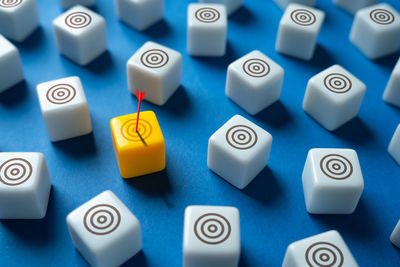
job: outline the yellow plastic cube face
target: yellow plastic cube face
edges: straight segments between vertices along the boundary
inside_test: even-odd
[[[137,133],[136,131],[137,113],[113,118],[110,123],[111,127],[114,150],[120,171],[122,177],[126,179],[157,172],[165,169],[165,144],[163,135],[155,114],[151,111],[140,112],[140,115]]]

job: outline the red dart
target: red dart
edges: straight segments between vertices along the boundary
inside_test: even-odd
[[[138,105],[137,117],[136,126],[136,133],[138,130],[139,117],[140,111],[141,102],[145,97],[145,91],[141,92],[140,93],[138,89],[136,91],[136,96],[139,102]]]

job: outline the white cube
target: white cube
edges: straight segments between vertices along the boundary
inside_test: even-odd
[[[27,37],[37,29],[39,25],[38,10],[36,0],[2,0],[0,3],[0,33],[6,37],[12,40],[20,42],[24,41]]]
[[[307,6],[296,4],[290,4],[286,9],[282,19],[281,17],[275,49],[280,53],[290,56],[305,60],[310,60],[314,54],[318,36],[324,20],[325,14],[324,12]]]
[[[57,47],[61,54],[81,65],[86,65],[106,51],[107,47],[107,42],[106,25],[105,20],[101,16],[90,10],[82,6],[75,6],[56,18],[53,22],[53,28]]]
[[[392,233],[390,237],[391,242],[396,246],[400,248],[400,220],[399,220]]]
[[[37,91],[42,114],[45,122],[48,135],[51,141],[55,142],[91,133],[92,129],[91,121],[87,101],[83,89],[82,84],[78,76],[66,78],[42,83],[37,86]]]
[[[394,69],[393,70],[383,95],[383,99],[388,103],[398,107],[400,107],[400,59],[399,59]]]
[[[336,230],[332,230],[303,239],[290,244],[287,249],[282,266],[283,267],[325,266],[339,267],[358,267],[357,263],[342,237]]]
[[[4,152],[0,154],[0,219],[40,219],[45,217],[47,209],[51,186],[50,176],[44,155],[40,153],[28,153],[24,152],[18,153],[6,153]]]
[[[373,5],[377,3],[377,0],[333,0],[334,4],[352,14],[355,14],[358,10],[368,6]]]
[[[307,211],[313,214],[352,214],[356,208],[364,188],[364,184],[361,169],[356,151],[349,149],[311,149],[308,154],[302,176],[303,189]]]
[[[20,82],[24,80],[24,76],[23,67],[18,50],[14,45],[1,35],[0,36],[0,93],[6,90]]]
[[[338,65],[334,65],[311,78],[308,83],[303,103],[303,108],[307,114],[313,118],[329,131],[335,130],[349,121],[357,115],[363,100],[366,90],[365,84],[363,83],[353,75],[342,67]]]
[[[183,267],[233,267],[238,266],[241,248],[240,241],[240,222],[238,209],[233,207],[219,206],[188,206],[185,211],[183,242]]]
[[[229,15],[236,11],[238,9],[242,6],[244,0],[199,0],[200,3],[208,3],[219,4],[223,4],[226,8],[228,16]]]
[[[73,243],[77,249],[90,265],[99,267],[116,266],[121,265],[137,253],[142,249],[142,242],[141,227],[138,220],[135,216],[121,201],[115,194],[110,191],[106,191],[93,198],[76,209],[69,214],[66,219],[70,235]]]
[[[208,155],[207,162],[208,168],[227,181],[236,187],[242,189],[248,185],[265,167],[268,161],[273,138],[268,132],[240,115],[235,115],[211,136],[208,143]]]
[[[70,8],[76,5],[81,5],[91,7],[89,6],[94,6],[96,2],[96,0],[60,0],[62,7],[65,10]]]
[[[182,73],[182,57],[179,52],[153,42],[146,42],[128,61],[126,66],[127,70],[128,87],[131,93],[135,95],[137,90],[146,92],[145,99],[148,101],[158,105],[164,105],[167,101],[180,86]]]
[[[224,5],[216,4],[189,4],[188,8],[187,29],[187,53],[193,56],[225,56],[227,39],[227,13]]]
[[[225,93],[232,100],[250,114],[253,115],[266,108],[279,99],[284,77],[284,71],[282,67],[259,51],[254,51],[230,64],[228,68]]]
[[[379,4],[364,8],[358,11],[355,16],[350,35],[350,40],[368,59],[376,59],[395,53],[400,48],[400,16],[398,12],[388,4]]]
[[[285,10],[288,5],[292,3],[295,3],[310,6],[312,7],[316,5],[315,4],[316,0],[274,0],[275,3],[283,10]]]
[[[389,153],[396,162],[400,165],[400,124],[399,124],[393,136],[389,145],[388,150]]]
[[[141,31],[146,29],[155,23],[163,18],[164,8],[164,0],[115,0],[116,11],[118,16],[121,20],[137,30]]]

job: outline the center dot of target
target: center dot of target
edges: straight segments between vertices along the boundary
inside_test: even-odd
[[[320,257],[321,260],[325,262],[329,260],[330,259],[329,255],[325,254],[321,254]]]
[[[20,173],[19,169],[13,169],[12,171],[11,169],[11,174],[14,175],[18,175]]]
[[[106,217],[104,216],[99,216],[97,220],[98,222],[102,224],[106,222]]]
[[[208,231],[212,233],[215,233],[217,231],[217,227],[215,225],[212,225],[208,226]]]

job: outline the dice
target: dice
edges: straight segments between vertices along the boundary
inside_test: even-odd
[[[302,176],[303,189],[307,211],[312,214],[350,214],[354,212],[361,196],[364,186],[363,178],[359,162],[356,151],[349,149],[311,149],[308,154]]]
[[[366,85],[349,72],[339,65],[334,65],[311,78],[308,83],[303,103],[303,108],[307,114],[313,118],[329,131],[333,131],[346,123],[356,116],[359,110],[366,91]]]
[[[212,267],[233,267],[238,266],[241,248],[240,241],[240,222],[238,209],[233,207],[219,206],[188,206],[185,210],[183,241],[183,267],[199,267],[203,266]]]
[[[346,0],[333,0],[334,4],[352,14],[355,14],[358,10],[368,6],[376,4],[377,0],[350,0],[352,1]]]
[[[389,153],[396,162],[400,165],[400,124],[399,124],[393,136],[389,145],[388,150]]]
[[[39,24],[38,11],[37,4],[36,0],[2,0],[0,3],[0,33],[9,39],[19,42],[23,41],[29,36],[38,28]]]
[[[114,118],[110,121],[111,126],[112,138],[114,150],[121,175],[125,179],[157,172],[165,169],[166,162],[165,149],[165,144],[163,135],[155,114],[151,111],[140,112],[140,115],[138,125],[138,130],[136,131],[137,114],[131,114]]]
[[[350,41],[368,58],[374,60],[394,53],[400,48],[400,16],[398,12],[389,5],[383,3],[364,8],[360,10],[356,13],[350,34]]]
[[[400,248],[400,220],[399,220],[392,233],[390,237],[391,242],[396,246]]]
[[[146,42],[128,61],[126,66],[128,82],[128,87],[131,93],[135,94],[137,89],[146,92],[145,100],[146,100],[157,105],[164,105],[167,101],[180,86],[182,74],[182,57],[180,53],[161,45],[151,42]]]
[[[200,3],[208,3],[221,4],[225,5],[228,16],[234,12],[242,6],[244,0],[199,0]]]
[[[119,266],[136,254],[142,249],[142,242],[141,227],[138,220],[135,216],[121,201],[115,194],[110,191],[105,191],[90,200],[71,212],[66,219],[69,232],[73,243],[76,248],[91,266],[103,267],[110,266]]]
[[[230,64],[228,68],[225,93],[232,100],[250,114],[253,115],[264,109],[279,99],[284,77],[284,72],[283,68],[259,51],[254,51]]]
[[[60,79],[42,83],[37,86],[37,91],[41,110],[50,140],[54,142],[88,134],[92,132],[92,126],[87,101],[83,89],[82,84],[79,77],[70,77],[68,78]]]
[[[278,33],[275,47],[278,52],[283,54],[304,60],[310,60],[314,53],[318,36],[324,20],[325,14],[324,12],[307,6],[296,4],[290,4],[286,9],[284,15],[280,21]]]
[[[155,23],[163,18],[164,8],[164,0],[115,0],[115,4],[116,8],[117,16],[124,22],[135,29],[141,31],[146,29]]]
[[[53,30],[57,47],[61,54],[82,66],[86,65],[105,52],[107,48],[106,24],[104,19],[99,15],[92,11],[82,6],[78,5],[67,11],[58,17],[53,22]]]
[[[296,3],[304,5],[311,6],[311,7],[315,5],[315,1],[317,0],[274,0],[274,1],[281,9],[285,10],[288,5],[292,3]]]
[[[400,59],[399,59],[391,75],[383,95],[383,99],[388,103],[398,107],[400,107]]]
[[[193,56],[225,56],[227,39],[227,13],[224,5],[216,4],[189,4],[188,9],[187,32],[187,53]]]
[[[0,75],[0,93],[6,90],[24,80],[24,75],[23,68],[19,53],[17,49],[14,45],[1,35],[0,36],[0,70],[1,68]]]
[[[245,188],[266,166],[268,161],[272,143],[272,136],[266,131],[243,117],[239,115],[235,115],[211,136],[208,143],[208,153],[207,162],[208,168],[231,184],[240,189]]]
[[[287,248],[282,267],[292,267],[315,266],[332,266],[355,267],[359,266],[353,256],[340,234],[336,230],[332,230],[291,243]]]
[[[96,2],[95,0],[60,0],[62,7],[65,10],[70,8],[76,5],[90,6],[94,6]]]
[[[50,176],[44,155],[40,153],[25,153],[27,152],[16,153],[2,152],[0,155],[0,219],[40,219],[45,217],[47,209],[51,186],[51,181]]]

